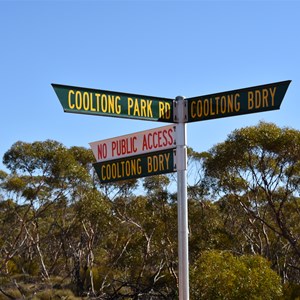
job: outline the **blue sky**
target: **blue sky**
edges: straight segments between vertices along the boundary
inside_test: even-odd
[[[295,1],[14,1],[0,1],[0,88],[1,117],[0,122],[0,158],[17,141],[31,142],[49,139],[56,140],[68,147],[77,146],[89,147],[89,142],[110,138],[166,125],[166,123],[64,113],[50,83],[54,83],[170,98],[180,95],[191,97],[292,79],[280,110],[191,123],[187,127],[188,146],[199,152],[208,150],[214,145],[223,141],[235,129],[256,124],[260,121],[273,122],[282,127],[287,126],[300,130],[300,70],[300,20],[299,16],[300,2]],[[5,169],[1,161],[0,169]]]

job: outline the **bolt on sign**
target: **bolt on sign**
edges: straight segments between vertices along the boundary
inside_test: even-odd
[[[101,162],[94,163],[93,165],[99,178],[101,183],[105,183],[118,181],[123,180],[143,177],[174,172],[176,171],[176,167],[175,150],[171,149],[162,151],[148,153],[141,155],[137,155],[120,159]]]
[[[173,123],[173,99],[169,99],[165,98],[132,94],[110,91],[78,87],[56,84],[52,84],[58,98],[65,112],[86,114],[116,117],[165,122]]]
[[[155,152],[168,149],[172,149],[176,147],[176,139],[175,135],[176,131],[176,125],[170,125],[166,126],[144,131],[134,133],[104,140],[89,143],[97,162],[101,162],[105,161],[112,160],[135,155],[140,155],[151,152]]]
[[[186,99],[188,103],[188,122],[192,122],[240,115],[273,110],[279,109],[282,101],[289,85],[291,81],[288,80],[280,82],[264,85],[235,90],[202,96],[195,97]]]

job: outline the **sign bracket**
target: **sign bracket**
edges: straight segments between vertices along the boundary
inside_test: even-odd
[[[184,123],[188,122],[188,102],[184,97],[180,96],[179,95],[173,103],[173,122],[176,123],[182,122]],[[182,99],[184,101],[178,100],[182,98]]]

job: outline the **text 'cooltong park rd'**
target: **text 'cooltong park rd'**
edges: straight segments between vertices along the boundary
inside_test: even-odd
[[[177,123],[174,107],[174,99],[165,98],[132,94],[110,91],[85,88],[55,84],[52,85],[57,95],[65,112],[117,117],[135,119],[173,123]],[[192,122],[260,112],[279,109],[291,80],[279,82],[213,94],[188,98],[185,99],[187,110],[187,118],[186,122]]]

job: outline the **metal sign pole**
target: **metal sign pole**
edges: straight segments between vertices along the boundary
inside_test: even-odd
[[[187,159],[186,136],[186,121],[187,115],[186,102],[182,96],[178,96],[176,99],[176,104],[177,112],[176,110],[178,124],[177,125],[176,151],[177,171],[177,185],[178,219],[178,248],[179,270],[179,300],[189,300],[189,272],[188,249],[188,218],[187,195]]]

